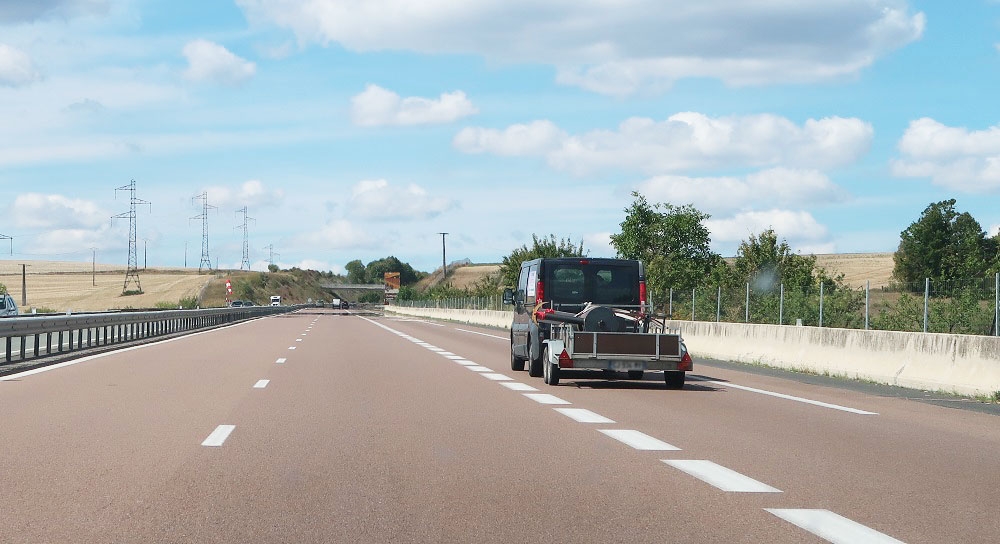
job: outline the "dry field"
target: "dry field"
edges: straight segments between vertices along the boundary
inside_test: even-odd
[[[182,298],[197,296],[205,285],[214,278],[213,274],[198,275],[196,270],[187,269],[153,268],[139,271],[139,278],[144,291],[143,295],[121,296],[124,283],[126,266],[97,264],[97,274],[92,276],[90,263],[41,261],[26,261],[27,305],[20,310],[26,314],[32,307],[53,310],[58,312],[75,311],[95,311],[126,308],[150,308],[161,302],[176,303]],[[0,263],[0,281],[20,306],[22,301],[22,278],[19,263],[7,262]]]
[[[826,254],[816,255],[818,267],[826,269],[830,275],[843,274],[845,283],[854,287],[864,287],[866,281],[870,281],[873,289],[885,286],[890,283],[894,264],[893,253],[858,253],[854,254]]]

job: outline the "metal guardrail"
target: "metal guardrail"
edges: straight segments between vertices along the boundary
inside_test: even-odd
[[[209,328],[263,316],[285,313],[302,308],[304,306],[255,306],[244,308],[223,308],[192,310],[174,310],[46,316],[25,316],[0,319],[0,347],[6,348],[0,364],[18,362],[86,349],[130,342],[187,331]]]

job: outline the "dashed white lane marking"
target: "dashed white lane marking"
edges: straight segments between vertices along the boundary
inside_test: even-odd
[[[766,395],[832,409],[863,415],[878,415],[878,413],[843,406],[804,398],[750,387],[735,384],[728,382],[702,379],[698,381],[705,381],[717,385]]]
[[[263,380],[258,380],[253,387],[262,389],[266,387],[269,383],[270,380],[262,379]]]
[[[445,355],[442,353],[443,356],[448,359],[457,361],[460,360],[465,360],[465,358],[461,356],[452,354],[453,355]]]
[[[295,350],[296,348],[295,346],[291,346],[287,349],[291,350]]]
[[[235,428],[235,425],[220,425],[200,444],[203,446],[215,447],[222,446],[223,444]]]
[[[817,509],[764,509],[772,514],[834,544],[904,544],[899,540],[891,537],[827,510]]]
[[[515,391],[538,391],[538,389],[526,384],[518,382],[504,382],[499,385],[501,385]]]
[[[275,360],[276,364],[283,364],[288,360],[285,358],[279,358]]]
[[[567,405],[571,403],[555,396],[550,394],[542,394],[526,393],[524,396],[539,403],[549,405]]]
[[[484,366],[478,365],[474,365],[472,366],[466,366],[466,368],[475,372],[492,372],[492,369],[489,368]]]
[[[777,489],[737,472],[707,460],[661,460],[665,463],[678,469],[715,487],[728,492],[751,493],[782,493]]]
[[[441,348],[435,347],[428,347],[427,349],[431,351],[439,353],[443,353],[445,350]]]
[[[482,373],[481,375],[492,381],[510,381],[513,379],[503,374],[497,373]]]
[[[296,338],[296,342],[302,342],[303,340],[302,338],[298,338],[297,340]]]
[[[480,366],[476,363],[465,359],[456,359],[455,362],[461,365],[466,366]]]
[[[429,325],[440,327],[444,327],[445,325],[440,324],[426,321],[418,321],[418,322]]]
[[[443,351],[438,353],[443,356],[448,357],[457,356],[453,353],[448,351]]]
[[[580,423],[597,423],[604,424],[615,423],[615,421],[586,409],[578,408],[555,408],[554,410]]]
[[[650,451],[678,451],[681,449],[636,430],[627,430],[615,429],[605,430],[601,429],[600,432],[625,444],[637,450]]]
[[[459,328],[454,329],[461,332],[479,335],[498,339],[503,340],[508,340],[508,338],[489,334],[480,332],[467,330]]]

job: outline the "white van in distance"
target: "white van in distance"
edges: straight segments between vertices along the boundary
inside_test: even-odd
[[[275,295],[270,297],[270,305],[273,306],[281,306],[281,296],[277,295]]]

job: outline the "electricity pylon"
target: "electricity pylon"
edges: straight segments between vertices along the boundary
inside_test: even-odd
[[[136,221],[137,215],[136,211],[137,205],[144,204],[148,205],[151,211],[151,203],[147,201],[140,199],[136,196],[136,182],[133,178],[129,184],[115,189],[116,196],[119,191],[128,191],[130,195],[130,208],[128,212],[121,213],[111,217],[112,225],[115,219],[129,218],[129,243],[128,266],[123,288],[123,294],[127,292],[130,283],[134,282],[137,292],[142,293],[137,264],[137,249],[136,236],[137,228]]]
[[[208,223],[209,211],[218,208],[209,204],[208,199],[207,190],[199,195],[192,196],[192,204],[196,200],[202,200],[203,210],[202,214],[189,219],[201,219],[203,228],[202,245],[202,253],[199,265],[199,272],[206,267],[212,271],[212,264],[209,255],[209,227]]]
[[[236,210],[236,214],[243,214],[243,220],[242,225],[238,225],[234,228],[242,230],[243,234],[243,253],[241,265],[241,270],[250,270],[249,246],[248,229],[248,221],[256,221],[254,218],[248,217],[248,209],[245,205],[242,209]]]

